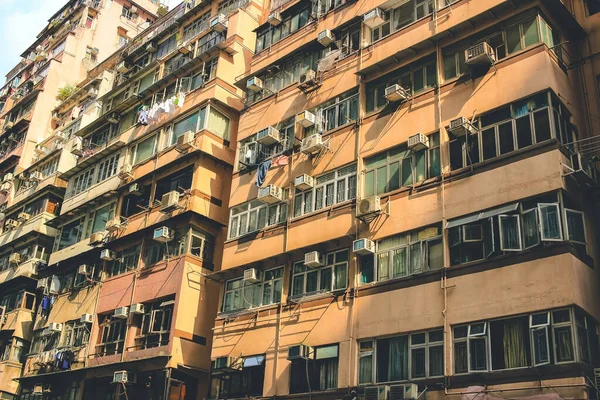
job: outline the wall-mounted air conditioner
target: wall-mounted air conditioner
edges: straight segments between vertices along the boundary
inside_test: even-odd
[[[296,115],[296,123],[301,125],[302,127],[307,128],[311,127],[312,126],[316,123],[316,118],[315,114],[307,110],[306,110]]]
[[[332,44],[335,40],[335,36],[334,35],[330,30],[327,29],[320,32],[319,32],[317,40],[320,44],[326,47],[327,47]]]
[[[390,385],[389,389],[388,400],[413,400],[417,399],[419,395],[418,386],[417,384],[400,384],[398,385]]]
[[[287,358],[289,361],[300,360],[307,360],[313,358],[314,351],[313,351],[312,347],[305,345],[295,345],[288,347],[288,354]]]
[[[171,241],[173,238],[173,233],[169,227],[163,226],[162,227],[156,228],[154,231],[153,236],[153,240],[164,243]]]
[[[122,222],[120,218],[121,217],[119,217],[108,220],[106,223],[105,228],[108,232],[115,232],[122,228]]]
[[[279,131],[275,128],[271,126],[263,129],[256,134],[256,141],[262,145],[269,146],[280,142],[280,138]]]
[[[193,131],[189,130],[184,133],[180,136],[178,137],[176,145],[176,150],[180,152],[182,152],[186,151],[194,146],[195,133]]]
[[[43,176],[41,172],[39,171],[34,171],[29,174],[29,181],[34,182],[40,182],[43,178]]]
[[[480,65],[491,66],[495,61],[495,56],[493,48],[486,42],[482,42],[465,50],[465,63],[469,66],[475,66]]]
[[[128,63],[126,61],[122,61],[118,63],[116,68],[118,72],[122,73],[126,73],[129,72],[130,68]]]
[[[268,185],[258,189],[258,195],[257,200],[267,204],[274,204],[278,203],[282,201],[283,193],[282,189],[274,185]]]
[[[395,84],[385,88],[385,97],[387,101],[393,102],[402,101],[406,101],[410,99],[410,91],[397,84]]]
[[[115,371],[113,375],[113,378],[112,383],[122,384],[126,384],[135,383],[136,381],[136,377],[135,373],[128,371],[123,370],[121,371]]]
[[[419,133],[409,137],[408,142],[408,148],[414,151],[418,151],[429,148],[429,140],[427,136],[421,133]]]
[[[113,317],[119,319],[125,319],[127,318],[129,313],[129,308],[126,306],[122,306],[124,307],[119,307],[114,310]]]
[[[304,174],[297,176],[294,181],[295,187],[295,188],[303,191],[306,190],[313,188],[314,184],[314,179],[311,175]]]
[[[374,254],[375,250],[375,243],[369,239],[363,238],[362,239],[358,239],[353,242],[353,252],[360,255]]]
[[[91,276],[93,272],[93,266],[85,264],[83,264],[79,266],[77,272],[80,275],[87,276]]]
[[[8,262],[12,265],[17,265],[21,263],[21,256],[20,254],[15,252],[10,254]]]
[[[131,177],[132,177],[132,173],[133,169],[132,165],[128,163],[124,163],[121,168],[119,173],[119,177],[121,180],[125,180]]]
[[[368,26],[371,29],[377,28],[385,23],[385,13],[381,8],[376,8],[364,14],[363,20],[364,24]]]
[[[180,208],[179,203],[179,199],[180,195],[178,191],[174,190],[163,195],[161,201],[160,211],[164,213],[168,213]]]
[[[459,117],[451,121],[449,127],[448,131],[456,137],[460,137],[464,136],[468,134],[473,134],[477,133],[477,129],[475,127],[467,118],[463,117]]]
[[[100,259],[106,261],[111,261],[115,259],[115,252],[111,250],[107,249],[102,249],[100,255]]]
[[[20,213],[19,213],[17,218],[20,223],[24,223],[28,221],[31,217],[30,213],[22,212]]]
[[[262,282],[262,271],[258,270],[255,268],[252,268],[244,270],[243,280],[244,282],[255,283]]]
[[[302,140],[300,148],[301,152],[308,155],[318,153],[322,151],[322,150],[326,148],[325,144],[323,143],[322,134],[314,134],[307,137]]]
[[[389,390],[389,386],[385,385],[366,387],[364,391],[364,400],[388,400]]]
[[[89,324],[93,323],[93,314],[83,314],[80,319],[80,322],[83,323]]]
[[[361,199],[358,204],[357,211],[357,216],[363,216],[377,213],[381,212],[381,206],[380,199],[377,195],[363,199]]]
[[[262,80],[257,77],[252,77],[247,80],[247,89],[253,92],[260,92],[263,88],[263,84]]]
[[[305,253],[304,261],[304,265],[310,268],[315,268],[323,266],[325,264],[325,260],[323,254],[322,254],[317,251],[310,251],[312,252]]]
[[[218,32],[223,32],[227,29],[228,23],[228,18],[224,14],[220,13],[212,19],[210,23],[210,28],[215,31]]]
[[[144,314],[145,311],[144,304],[140,303],[136,303],[131,305],[129,310],[130,314],[135,314],[139,315]]]
[[[130,185],[128,189],[128,193],[134,195],[138,196],[142,195],[142,188],[140,184],[138,183],[134,183]]]
[[[269,15],[267,21],[270,25],[274,26],[278,26],[282,22],[282,18],[280,12],[276,11],[269,13]]]
[[[52,333],[59,333],[62,331],[63,325],[64,324],[60,323],[53,322],[51,323],[50,323],[47,329]]]
[[[89,244],[90,245],[97,245],[102,243],[104,238],[104,233],[102,232],[95,232],[90,235]]]
[[[15,229],[19,226],[19,222],[17,220],[11,219],[7,219],[5,223],[5,228],[10,230]]]

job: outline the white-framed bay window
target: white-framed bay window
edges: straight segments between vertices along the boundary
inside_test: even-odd
[[[231,239],[263,229],[263,228],[278,224],[287,220],[288,206],[286,201],[275,204],[266,204],[258,200],[254,200],[231,208],[230,217],[229,232],[228,237]],[[288,199],[288,189],[283,189],[283,199]]]
[[[150,136],[144,139],[139,141],[130,147],[130,161],[131,165],[135,165],[142,162],[147,160],[156,154],[158,147],[158,133],[155,133]]]
[[[178,138],[186,132],[191,131],[195,133],[205,129],[225,140],[229,139],[230,118],[224,113],[220,111],[217,107],[212,104],[208,104],[177,120],[169,128],[171,131],[169,144],[172,145],[176,143]]]
[[[117,174],[119,166],[120,152],[110,157],[103,160],[99,163],[81,172],[77,175],[69,182],[68,189],[65,195],[65,198],[69,198],[74,196],[87,190],[92,186],[108,179]]]
[[[292,277],[291,298],[297,298],[314,294],[346,289],[348,282],[348,267],[349,253],[347,248],[339,251],[332,252],[325,255],[325,265],[321,267],[315,268],[307,267],[302,260],[293,264]]]
[[[233,279],[226,282],[222,308],[222,312],[228,312],[245,309],[249,309],[273,304],[277,304],[281,301],[284,267],[277,267],[263,271],[263,281],[256,283],[252,283],[244,282],[242,278]]]
[[[296,189],[296,193],[294,197],[294,217],[298,217],[318,210],[356,198],[356,164],[351,164],[315,178],[315,184],[313,188],[303,191]]]

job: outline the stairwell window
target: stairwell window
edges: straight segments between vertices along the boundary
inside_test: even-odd
[[[116,256],[115,260],[109,262],[106,270],[108,277],[116,276],[129,271],[133,270],[137,268],[140,256],[141,249],[141,245],[138,244],[116,252]]]
[[[294,197],[294,217],[298,217],[337,204],[356,198],[356,164],[353,164],[328,173],[319,177],[315,178],[315,186],[311,189],[303,191],[296,189],[296,193]]]
[[[439,329],[426,332],[415,333],[391,337],[363,340],[359,341],[359,384],[368,384],[410,380],[443,376],[444,355],[443,330]]]
[[[323,391],[337,388],[337,381],[339,357],[339,345],[333,345],[314,347],[314,359],[302,359],[292,361],[290,371],[290,393],[308,393],[310,387],[310,391]]]
[[[246,203],[231,208],[230,216],[229,233],[228,237],[231,239],[264,229],[264,228],[284,222],[287,218],[287,201],[276,204],[267,205],[257,200]],[[288,199],[288,189],[283,190],[283,199]]]
[[[312,127],[304,128],[304,138],[317,133],[324,133],[358,120],[358,89],[355,89],[338,96],[320,105],[313,111],[316,115],[317,122]]]
[[[364,180],[363,193],[365,197],[391,192],[402,187],[409,187],[424,180],[439,176],[441,172],[439,131],[428,136],[430,148],[417,151],[409,150],[406,143],[378,155],[370,157],[364,160]]]
[[[432,13],[435,9],[435,4],[434,0],[403,0],[400,5],[390,10],[386,11],[385,16],[386,22],[381,26],[371,30],[371,41],[374,42],[387,36],[391,33],[395,32],[420,19]]]
[[[293,264],[292,277],[291,297],[296,299],[315,294],[329,292],[346,288],[348,284],[348,249],[330,253],[325,255],[325,264],[323,267],[313,268],[307,267],[302,260]]]
[[[153,348],[169,344],[172,321],[174,302],[174,298],[168,298],[153,303],[144,305],[144,313],[141,318],[138,328],[138,334],[135,338],[135,345],[137,350]]]
[[[89,343],[90,333],[89,329],[86,324],[77,320],[72,320],[74,321],[69,321],[64,324],[64,331],[63,338],[61,344],[68,347],[80,347]]]
[[[362,278],[362,283],[367,283],[399,278],[434,270],[440,270],[443,266],[443,249],[441,225],[436,225],[391,237],[377,241],[377,252],[375,256],[375,263],[361,262]],[[361,256],[362,260],[370,256]]]
[[[252,284],[244,281],[240,278],[226,282],[222,308],[222,312],[228,312],[245,309],[249,309],[274,304],[278,304],[281,300],[283,277],[283,267],[276,268],[264,271],[264,277],[262,282]]]

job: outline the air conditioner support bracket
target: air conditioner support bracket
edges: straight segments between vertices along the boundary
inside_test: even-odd
[[[391,201],[388,200],[384,210],[378,211],[371,213],[359,216],[357,216],[357,219],[366,224],[369,224],[379,217],[381,215],[386,215],[389,217],[391,214]]]
[[[190,144],[190,148],[194,149],[195,151],[199,151],[200,149],[196,146],[192,144],[191,146]],[[176,148],[176,151],[182,154],[186,152],[187,152],[187,150],[183,150],[179,149]]]

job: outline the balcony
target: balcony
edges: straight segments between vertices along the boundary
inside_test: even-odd
[[[38,183],[23,190],[19,190],[13,197],[12,204],[18,204],[34,195],[36,193],[43,190],[48,187],[53,187],[57,188],[66,189],[67,186],[67,182],[59,178],[58,173],[56,173],[49,176],[45,177]]]
[[[6,393],[10,396],[11,395],[17,396],[19,389],[19,384],[16,378],[21,378],[21,372],[22,366],[19,362],[13,361],[2,361],[0,364],[0,393]]]
[[[8,281],[20,277],[32,278],[37,275],[37,271],[40,260],[35,259],[31,259],[15,267],[10,266],[5,270],[0,272],[0,284],[6,283]]]
[[[24,147],[22,142],[20,142],[13,147],[6,150],[0,150],[0,166],[4,164],[9,161],[20,158],[23,152]]]
[[[13,310],[6,312],[5,317],[5,322],[0,324],[0,332],[10,332],[11,336],[20,338],[29,341],[31,340],[34,316],[35,316],[36,297],[35,293],[25,292],[20,304]]]
[[[69,218],[77,213],[71,212],[75,209],[84,205],[87,207],[92,207],[99,204],[101,202],[107,201],[111,196],[116,196],[117,190],[121,182],[121,180],[117,174],[88,188],[84,191],[70,196],[68,190],[61,208],[61,214],[58,221],[53,222],[53,225],[60,224],[65,218]]]
[[[27,235],[44,235],[53,237],[57,234],[55,229],[46,225],[48,222],[55,218],[54,214],[44,212],[33,217],[23,224],[20,224],[16,229],[6,230],[0,235],[0,246],[6,246],[12,242]]]

